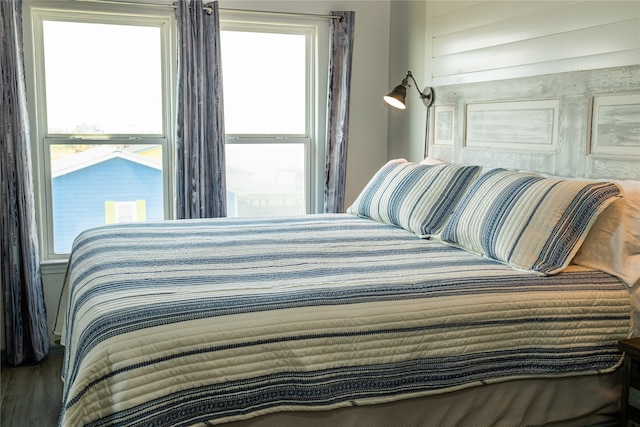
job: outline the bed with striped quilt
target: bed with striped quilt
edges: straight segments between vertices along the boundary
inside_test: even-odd
[[[600,374],[613,371],[622,363],[616,340],[629,337],[631,329],[629,294],[621,281],[598,271],[575,267],[550,277],[521,272],[470,252],[425,239],[403,229],[347,214],[326,214],[285,218],[188,220],[106,226],[85,231],[74,241],[57,322],[65,346],[63,406],[59,421],[60,426],[95,426],[116,425],[161,426],[214,425],[280,411],[312,411],[389,402],[517,379]]]

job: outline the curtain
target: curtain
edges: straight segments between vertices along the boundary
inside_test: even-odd
[[[14,366],[26,361],[40,361],[48,354],[49,340],[41,274],[31,171],[31,156],[23,57],[21,0],[1,0],[0,5],[0,60],[2,101],[0,105],[0,146],[1,152],[0,175],[2,194],[0,199],[2,247],[1,276],[3,296],[6,350],[8,362]]]
[[[176,144],[176,196],[177,218],[206,218],[226,216],[225,142],[220,51],[219,10],[217,1],[206,5],[212,10],[211,14],[203,10],[205,6],[201,0],[179,0],[176,11],[178,30],[178,104]]]
[[[332,19],[330,25],[330,59],[327,119],[327,137],[324,196],[324,213],[337,213],[344,212],[344,199],[347,153],[351,70],[354,36],[354,26],[355,12],[347,11],[341,11],[331,13],[343,19]]]

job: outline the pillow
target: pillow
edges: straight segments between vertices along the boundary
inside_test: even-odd
[[[597,216],[611,203],[621,196],[621,190],[616,184],[605,182],[596,182],[547,178],[532,173],[494,169],[481,175],[469,189],[437,238],[446,243],[452,244],[507,264],[515,269],[534,272],[541,275],[550,275],[562,271],[570,262],[580,247]]]
[[[418,164],[425,165],[433,165],[443,164],[447,163],[435,157],[434,157],[429,156],[425,158]]]
[[[586,267],[600,270],[619,278],[628,286],[632,287],[640,282],[640,181],[615,181],[624,190],[624,197],[617,200],[604,210],[594,223],[582,246],[573,259],[573,263]]]
[[[377,172],[346,212],[406,229],[422,237],[428,237],[436,233],[443,226],[467,188],[479,173],[480,168],[476,166],[456,166],[447,164],[435,165],[420,165],[400,159],[390,161]]]

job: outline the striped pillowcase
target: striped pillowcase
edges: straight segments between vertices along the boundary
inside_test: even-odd
[[[377,172],[351,206],[347,209],[348,213],[372,219],[376,221],[400,227],[413,232],[422,237],[430,237],[442,228],[471,182],[476,178],[480,171],[479,166],[456,166],[447,164],[435,165],[420,165],[401,159],[389,161]]]
[[[550,275],[562,271],[569,263],[582,244],[588,232],[598,215],[611,203],[621,196],[621,189],[614,183],[546,178],[530,173],[494,169],[481,175],[469,189],[437,238],[442,241],[505,263],[518,270],[531,271],[541,275]]]

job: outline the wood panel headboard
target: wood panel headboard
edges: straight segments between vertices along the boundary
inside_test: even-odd
[[[476,164],[487,167],[503,167],[535,171],[558,176],[640,180],[640,65],[615,68],[572,72],[506,80],[435,87],[435,104],[431,107],[428,155],[447,161],[460,164]]]

